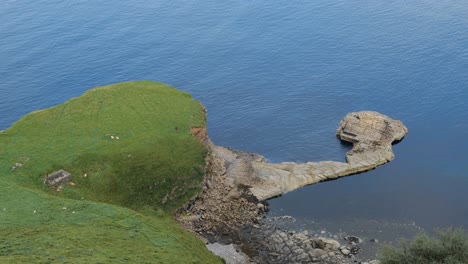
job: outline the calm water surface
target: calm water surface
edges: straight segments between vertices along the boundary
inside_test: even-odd
[[[395,146],[396,160],[371,172],[303,188],[271,201],[271,215],[289,214],[299,219],[329,223],[331,229],[343,229],[349,221],[388,223],[410,223],[427,228],[443,226],[468,226],[468,3],[463,1],[358,1],[352,0],[318,1],[192,1],[146,1],[140,0],[112,1],[4,0],[0,4],[0,129],[5,129],[28,112],[61,103],[95,86],[135,79],[148,79],[161,81],[190,92],[208,108],[209,133],[216,144],[262,154],[271,161],[296,161],[343,160],[348,147],[341,144],[334,135],[340,119],[350,111],[375,110],[401,120],[408,126],[410,133],[403,142]]]

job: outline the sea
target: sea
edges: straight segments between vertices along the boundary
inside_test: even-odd
[[[130,80],[153,80],[163,82],[190,93],[205,105],[208,111],[209,134],[215,144],[263,155],[271,162],[293,161],[298,162],[330,160],[343,161],[350,146],[337,139],[335,132],[341,119],[349,112],[365,110],[377,111],[402,121],[409,129],[408,137],[394,146],[395,160],[372,171],[302,188],[269,201],[271,218],[287,215],[294,219],[292,227],[330,232],[342,231],[373,236],[380,232],[392,237],[403,236],[408,233],[397,231],[407,227],[423,231],[448,227],[468,227],[468,2],[452,0],[407,1],[307,0],[278,1],[160,0],[97,1],[85,0],[2,0],[0,4],[0,129],[6,129],[28,112],[57,105],[94,87]]]

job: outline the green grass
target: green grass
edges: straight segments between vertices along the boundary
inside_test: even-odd
[[[171,214],[199,190],[204,172],[204,160],[207,150],[189,132],[191,127],[207,126],[202,106],[188,94],[160,83],[141,81],[117,84],[93,89],[61,105],[28,114],[7,130],[0,133],[0,263],[220,263],[219,259],[210,253],[198,238],[178,227]],[[67,186],[59,192],[44,185],[43,180],[46,175],[60,168],[72,173],[75,186]],[[9,171],[16,162],[23,163],[22,167]]]
[[[422,234],[418,236],[410,242],[403,241],[401,247],[398,248],[389,246],[384,247],[381,253],[380,260],[382,264],[464,264],[468,263],[468,236],[462,229],[447,229],[445,230],[439,230],[436,232],[436,236],[430,236],[426,234]]]

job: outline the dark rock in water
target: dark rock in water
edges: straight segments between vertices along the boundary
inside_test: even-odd
[[[362,253],[362,249],[361,248],[357,246],[354,246],[350,248],[350,251],[352,255],[356,255],[360,253],[361,251]]]
[[[68,172],[63,170],[59,170],[46,177],[46,178],[44,181],[45,184],[56,187],[67,183],[70,181],[71,181],[72,175]]]
[[[344,237],[344,240],[348,241],[348,243],[352,245],[359,244],[363,242],[359,237],[353,236],[348,236]]]

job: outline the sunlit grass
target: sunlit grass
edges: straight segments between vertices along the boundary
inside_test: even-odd
[[[192,126],[206,126],[202,106],[188,94],[163,84],[145,81],[118,84],[94,89],[61,105],[29,114],[0,134],[0,263],[208,263],[219,262],[218,258],[212,255],[196,237],[179,228],[170,214],[198,191],[202,180],[206,150],[189,132]],[[45,175],[59,169],[64,169],[73,175],[74,186],[67,186],[59,192],[42,184]],[[22,163],[21,167],[11,170],[14,163]]]

